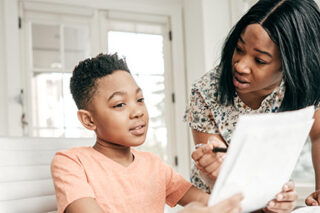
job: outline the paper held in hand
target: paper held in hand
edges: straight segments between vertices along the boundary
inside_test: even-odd
[[[240,116],[231,141],[225,160],[223,164],[209,200],[209,205],[212,205],[238,192],[242,192],[244,196],[242,203],[243,212],[249,212],[266,206],[268,201],[272,200],[276,194],[280,192],[284,183],[288,181],[296,163],[313,123],[314,107],[312,106],[300,110],[287,112],[248,115]]]

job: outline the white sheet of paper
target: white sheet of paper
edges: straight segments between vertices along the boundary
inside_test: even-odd
[[[238,192],[242,192],[244,196],[242,203],[243,212],[249,212],[266,206],[267,202],[273,199],[276,194],[280,192],[284,183],[288,181],[296,163],[313,123],[314,106],[311,106],[300,110],[287,112],[262,114],[248,115],[240,116],[231,141],[225,160],[223,164],[209,200],[209,205],[212,205]]]
[[[307,206],[309,207],[304,207],[296,209],[297,210],[292,211],[292,213],[319,213],[320,211],[320,207],[318,206]]]

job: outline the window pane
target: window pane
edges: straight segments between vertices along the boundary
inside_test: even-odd
[[[167,129],[165,121],[165,107],[164,80],[164,76],[160,75],[134,75],[138,85],[142,88],[146,104],[148,109],[149,115],[149,128],[147,138],[145,144],[141,147],[145,151],[150,151],[156,153],[160,156],[165,160],[167,160]]]
[[[60,30],[59,26],[44,25],[38,24],[32,24],[32,43],[33,65],[34,68],[53,69],[61,69],[62,67],[60,53]]]
[[[69,88],[69,84],[71,73],[64,74],[60,73],[42,73],[33,75],[33,107],[33,136],[56,137],[71,137],[92,136],[91,132],[84,130],[77,118],[77,109],[71,96]]]
[[[73,70],[74,67],[81,61],[89,57],[90,47],[89,33],[89,29],[87,28],[86,28],[65,27],[64,30],[64,54],[65,68],[68,70]]]
[[[163,46],[163,36],[161,35],[144,34],[140,33],[120,32],[110,31],[108,34],[108,48],[109,52],[118,52],[118,55],[127,57],[127,62],[131,72],[134,74],[144,74],[148,75],[155,74],[159,74],[164,75]]]
[[[314,181],[314,171],[312,162],[311,151],[311,142],[309,138],[308,139],[305,145],[304,146],[299,158],[299,159],[293,172],[292,177],[293,178],[295,182],[304,182],[313,183]]]
[[[163,160],[168,161],[168,138],[167,134],[168,128],[165,121],[165,84],[164,69],[163,46],[163,36],[157,35],[137,33],[110,31],[108,34],[108,46],[109,52],[118,52],[118,55],[126,57],[129,68],[137,82],[138,85],[142,88],[149,113],[150,120],[148,133],[146,142],[139,149],[152,152],[160,156]]]

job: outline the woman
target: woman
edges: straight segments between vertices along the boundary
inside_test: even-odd
[[[300,109],[313,104],[317,109],[314,115],[315,122],[310,133],[310,138],[312,142],[312,154],[316,177],[316,191],[306,199],[307,205],[319,205],[320,196],[318,196],[320,187],[320,112],[319,108],[320,94],[320,17],[319,8],[313,0],[260,0],[241,18],[231,31],[225,42],[222,52],[221,60],[217,68],[207,73],[193,85],[191,92],[190,105],[185,114],[192,131],[195,144],[206,144],[209,138],[213,137],[214,143],[210,145],[205,145],[193,153],[193,158],[197,163],[197,167],[209,184],[213,185],[224,157],[211,153],[199,155],[208,146],[228,146],[233,132],[240,114],[263,113],[268,113]],[[277,212],[285,212],[291,210],[294,199],[283,202],[275,200],[272,204],[279,209],[268,207],[268,209]],[[192,182],[200,188],[209,190],[208,186],[202,182],[198,170],[193,168]]]

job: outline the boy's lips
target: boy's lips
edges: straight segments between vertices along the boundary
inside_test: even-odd
[[[137,125],[134,127],[129,129],[130,133],[137,136],[143,135],[145,133],[146,127],[145,129],[146,125],[144,124],[140,124],[142,125]]]

